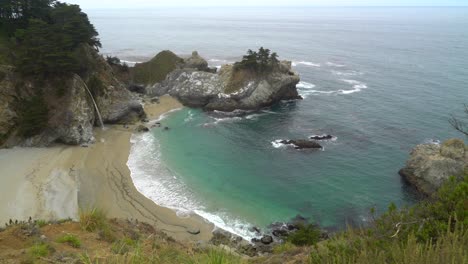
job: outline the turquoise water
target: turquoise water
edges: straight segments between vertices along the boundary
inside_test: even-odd
[[[298,87],[305,100],[295,102],[284,102],[254,115],[220,120],[198,110],[184,109],[169,115],[163,122],[171,131],[154,130],[146,136],[133,138],[135,145],[129,162],[136,185],[141,191],[158,203],[185,211],[195,211],[223,226],[231,226],[243,234],[242,227],[249,224],[265,226],[274,221],[286,220],[300,213],[327,227],[341,227],[346,223],[365,223],[370,208],[375,206],[381,213],[391,201],[400,205],[413,203],[416,195],[401,180],[397,172],[404,164],[412,147],[417,144],[460,136],[447,124],[450,114],[460,112],[463,104],[468,102],[468,8],[462,8],[239,8],[229,9],[208,8],[204,9],[116,10],[90,10],[90,18],[100,32],[104,44],[103,53],[116,55],[128,61],[137,61],[149,58],[160,50],[170,49],[180,54],[187,54],[196,49],[214,66],[234,61],[249,48],[264,46],[278,52],[283,59],[291,60],[302,81]],[[325,151],[297,151],[272,144],[276,139],[301,138],[323,133],[335,135],[337,140],[324,143]]]

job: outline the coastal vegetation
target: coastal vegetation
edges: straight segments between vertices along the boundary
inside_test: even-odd
[[[97,32],[85,13],[83,13],[78,5],[72,5],[50,0],[24,1],[10,0],[12,1],[2,1],[0,8],[0,22],[4,31],[3,35],[10,40],[10,51],[13,55],[13,63],[20,74],[38,79],[46,79],[52,77],[61,77],[75,73],[80,73],[87,65],[79,65],[77,49],[81,45],[86,44],[97,49],[101,46]]]
[[[397,209],[395,205],[390,204],[388,210],[379,217],[374,215],[370,226],[363,228],[348,227],[347,230],[332,234],[328,239],[319,241],[317,226],[305,225],[298,231],[289,237],[286,242],[275,247],[270,255],[248,258],[211,245],[196,246],[176,241],[150,225],[133,220],[108,219],[104,211],[99,209],[81,210],[80,221],[76,223],[70,220],[54,221],[45,224],[44,221],[13,222],[5,229],[0,231],[0,247],[5,247],[5,243],[12,241],[19,245],[18,250],[7,250],[0,253],[0,258],[19,257],[25,263],[43,263],[65,259],[77,261],[81,263],[214,263],[225,264],[250,263],[393,263],[468,263],[468,256],[466,249],[468,245],[468,175],[461,180],[452,178],[433,196],[412,207]],[[107,237],[102,236],[103,230],[109,233]],[[24,255],[20,253],[24,248],[28,254]]]
[[[177,65],[183,63],[183,59],[179,57],[171,51],[163,51],[158,53],[154,58],[147,62],[143,63],[136,64],[134,68],[132,69],[133,73],[133,82],[140,84],[154,84],[163,81],[169,73],[176,69]]]
[[[261,46],[258,51],[254,51],[250,49],[248,50],[246,55],[244,55],[241,61],[234,64],[234,70],[249,70],[253,71],[257,73],[266,73],[271,72],[274,68],[278,66],[279,64],[278,56],[276,52],[271,53],[270,49],[266,49]]]

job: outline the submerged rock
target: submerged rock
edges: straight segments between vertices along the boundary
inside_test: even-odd
[[[324,135],[320,136],[311,136],[310,139],[315,140],[329,140],[333,139],[333,136],[331,135]]]
[[[268,245],[272,243],[273,243],[273,237],[269,235],[267,235],[263,236],[260,240],[260,242],[262,242],[264,244]]]
[[[446,141],[442,145],[436,144],[424,144],[416,146],[412,151],[405,167],[399,171],[399,174],[409,183],[414,186],[417,190],[426,195],[431,195],[436,192],[439,187],[451,176],[462,177],[465,171],[468,167],[468,154],[467,147],[461,139],[451,139]]]

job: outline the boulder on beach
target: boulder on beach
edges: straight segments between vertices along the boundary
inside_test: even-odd
[[[463,176],[468,167],[468,154],[467,147],[461,139],[450,139],[440,144],[424,144],[416,146],[412,151],[405,167],[399,171],[399,174],[410,184],[423,194],[429,196],[436,192],[439,187],[451,176],[459,177]]]

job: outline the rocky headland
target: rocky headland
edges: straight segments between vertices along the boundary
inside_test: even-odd
[[[168,94],[176,98],[186,106],[229,112],[236,110],[256,110],[276,103],[281,100],[300,99],[296,87],[300,79],[298,75],[292,71],[291,62],[285,61],[279,62],[267,72],[260,72],[250,69],[240,69],[235,65],[223,65],[219,71],[209,67],[207,62],[194,51],[190,58],[183,59],[165,50],[148,63],[135,66],[133,80],[137,85],[144,86],[148,96],[157,96]],[[161,74],[154,74],[143,78],[145,72],[154,72],[150,68],[161,71]],[[161,67],[165,64],[173,64],[169,66]],[[167,72],[165,79],[161,77]],[[169,71],[166,69],[174,69]]]
[[[415,147],[412,151],[405,167],[399,171],[400,175],[410,184],[416,188],[420,192],[425,195],[430,196],[435,193],[442,185],[446,181],[452,176],[459,178],[463,177],[467,171],[468,167],[468,148],[461,139],[450,139],[440,144],[422,144]]]

